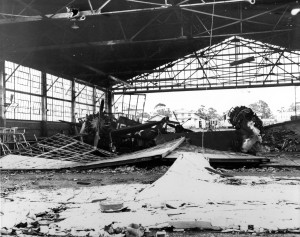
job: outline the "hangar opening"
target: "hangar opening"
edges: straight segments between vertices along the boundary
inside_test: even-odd
[[[104,88],[76,78],[67,79],[18,64],[6,60],[3,67],[5,87],[4,110],[5,123],[10,127],[27,127],[27,134],[32,140],[34,136],[49,136],[59,132],[67,134],[74,134],[69,125],[84,120],[86,116],[98,113],[102,99],[106,102],[105,111],[113,114],[115,118],[123,116],[136,121],[143,120],[147,93],[205,90],[290,86],[299,86],[299,51],[286,49],[282,47],[234,36],[227,39],[217,44],[198,50],[179,59],[167,63],[151,70],[145,71],[123,83],[119,83],[109,88]],[[24,125],[19,126],[19,122]]]

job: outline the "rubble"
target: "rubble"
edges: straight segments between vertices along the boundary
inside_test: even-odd
[[[267,128],[263,137],[263,144],[264,144],[270,147],[270,151],[281,152],[283,151],[288,152],[295,152],[300,151],[300,134],[297,134],[296,132],[286,128],[282,127],[272,127],[268,129]]]
[[[139,224],[135,224],[134,223],[130,224],[127,228],[126,226],[125,235],[127,237],[141,237],[143,236],[145,232],[145,228],[141,225]]]
[[[127,165],[114,168],[105,168],[99,169],[89,168],[85,170],[31,171],[26,172],[34,175],[37,181],[42,178],[48,180],[59,174],[72,177],[72,182],[78,187],[59,189],[38,189],[34,192],[28,193],[17,188],[1,191],[1,197],[6,198],[5,205],[9,205],[10,198],[17,205],[29,202],[35,203],[43,202],[47,205],[51,203],[56,206],[41,212],[30,211],[13,227],[7,226],[1,230],[2,234],[73,236],[155,236],[155,234],[167,235],[169,231],[181,232],[190,230],[192,226],[199,230],[217,231],[223,233],[245,233],[253,235],[261,235],[265,233],[296,233],[300,231],[296,215],[300,205],[299,201],[292,195],[299,185],[299,179],[291,177],[275,177],[276,173],[284,170],[288,171],[291,169],[265,168],[250,168],[244,167],[232,170],[223,168],[213,169],[209,164],[204,154],[197,149],[192,152],[181,153],[181,155],[172,167],[165,166],[149,167],[131,166]],[[103,186],[89,178],[95,175],[109,176],[121,179],[122,174],[136,174],[145,175],[149,173],[162,173],[167,172],[160,180],[153,179],[149,184],[138,184],[130,185],[126,184],[108,185]],[[110,200],[120,200],[122,207],[103,212],[100,205]],[[271,174],[271,177],[240,177],[237,173],[246,171],[250,173]],[[4,172],[7,179],[18,176],[22,171],[16,172]],[[84,174],[84,178],[76,177],[75,181],[73,174]],[[5,210],[0,215],[5,218],[7,214]],[[245,212],[240,210],[246,210],[250,214],[245,217]],[[288,213],[289,219],[284,214]]]
[[[100,208],[102,212],[116,212],[121,211],[126,208],[128,207],[124,207],[124,204],[122,200],[106,200],[101,202],[100,203]]]
[[[173,125],[178,123],[169,120],[169,117],[165,117],[158,121],[153,121],[142,123],[135,121],[123,116],[121,116],[117,119],[111,114],[106,113],[103,109],[103,99],[101,102],[100,112],[96,114],[86,115],[85,119],[81,121],[82,126],[80,132],[83,137],[83,139],[86,143],[103,149],[109,151],[119,153],[117,154],[131,152],[155,146],[156,145],[155,138],[160,134],[167,133],[167,125],[176,127],[175,128],[180,132],[184,131],[183,127],[179,125]]]

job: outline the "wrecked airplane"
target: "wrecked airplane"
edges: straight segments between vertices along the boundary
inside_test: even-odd
[[[229,122],[233,125],[236,130],[236,137],[233,141],[232,148],[236,151],[255,153],[262,148],[260,145],[262,141],[261,134],[263,130],[263,123],[255,113],[250,108],[243,106],[236,106],[230,110],[228,114],[229,116]]]

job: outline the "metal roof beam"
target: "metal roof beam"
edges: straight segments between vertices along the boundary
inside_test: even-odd
[[[212,5],[223,4],[234,3],[243,2],[247,2],[251,4],[255,4],[255,1],[257,0],[226,0],[222,1],[218,1],[208,2],[202,1],[202,3],[188,4],[181,4],[178,6],[183,7],[190,7],[201,6]]]
[[[147,88],[141,87],[137,88],[134,90],[130,90],[128,91],[120,89],[116,90],[113,90],[114,95],[123,94],[127,95],[125,94],[145,93],[147,94],[152,93],[166,92],[185,91],[189,91],[210,90],[214,90],[223,89],[221,90],[228,89],[234,89],[241,88],[239,89],[246,88],[251,88],[272,87],[293,86],[299,86],[300,82],[288,82],[286,83],[276,83],[261,85],[257,85],[249,83],[248,85],[228,86],[216,86],[208,87],[210,86],[204,87],[198,87],[195,85],[194,87],[186,88],[183,87],[179,88],[174,88],[174,86],[169,86],[169,88],[161,89],[148,90]]]
[[[254,18],[256,18],[260,16],[268,14],[272,12],[280,9],[284,7],[285,9],[287,5],[286,3],[285,5],[277,7],[267,11],[265,11],[261,13],[254,15],[250,17],[244,18],[241,20],[242,19],[238,19],[234,22],[224,25],[214,28],[213,30],[217,30],[220,29],[225,28],[232,25],[239,24],[237,23],[248,21]],[[188,9],[184,8],[184,9],[189,11],[192,9]],[[207,32],[205,31],[201,33],[199,34],[203,34]]]
[[[111,2],[111,0],[107,0],[105,3],[100,6],[96,12],[98,14],[100,14],[102,10],[105,6]]]
[[[94,14],[95,11],[94,10],[90,0],[88,0],[89,5],[92,13]]]
[[[125,39],[119,40],[100,41],[92,42],[87,42],[67,44],[59,45],[41,46],[21,48],[15,48],[12,50],[1,49],[5,52],[8,53],[12,52],[13,53],[17,51],[18,53],[27,52],[27,51],[31,52],[35,51],[35,52],[39,51],[59,49],[66,49],[70,48],[71,49],[78,48],[96,46],[94,47],[105,46],[109,46],[125,44],[133,44],[152,43],[156,42],[179,41],[184,41],[187,39],[179,38],[161,38],[163,39],[143,40],[134,41],[128,40],[123,40]],[[221,38],[239,35],[239,36],[256,35],[261,34],[276,33],[280,33],[289,32],[293,30],[291,29],[283,29],[279,30],[274,30],[258,31],[239,33],[225,34],[221,34],[215,35],[212,37],[217,38],[217,37]],[[193,39],[199,39],[210,38],[210,36],[193,36]]]
[[[71,17],[71,13],[64,13],[46,14],[42,14],[37,10],[33,9],[32,7],[25,3],[21,0],[17,0],[20,4],[30,8],[37,16],[32,15],[22,16],[15,16],[13,19],[9,18],[0,20],[0,24],[8,24],[26,22],[38,21],[50,19],[68,19]],[[106,12],[102,12],[102,9],[112,0],[107,0],[96,12],[92,10],[84,11],[79,11],[79,17],[83,16],[106,15],[122,14],[126,13],[145,12],[150,11],[152,12],[158,10],[165,10],[175,6],[171,5],[166,3],[159,6],[160,7],[147,8],[120,10]],[[184,4],[176,6],[181,8],[198,6],[203,5],[220,4],[224,4],[242,2],[248,2],[252,4],[256,0],[229,0],[227,1],[220,1],[208,2],[196,4]],[[0,15],[4,14],[5,15],[8,13],[4,12],[0,14]]]
[[[147,1],[149,2],[137,0],[127,0],[125,1],[139,3],[143,4],[152,5],[160,6],[164,6],[167,7],[172,5],[170,4],[166,4],[168,3],[163,4],[151,2]]]

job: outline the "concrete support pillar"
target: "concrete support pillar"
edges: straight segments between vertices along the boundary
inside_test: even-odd
[[[46,137],[48,136],[47,117],[47,84],[47,80],[46,73],[44,72],[42,72],[41,84],[42,94],[42,114],[41,131],[41,136]]]
[[[108,113],[112,113],[113,98],[113,94],[111,90],[106,90],[105,95],[105,102],[106,100],[105,107],[105,111]]]
[[[76,121],[75,110],[76,112],[76,101],[75,103],[76,98],[75,83],[75,79],[72,79],[71,90],[71,122],[75,123]]]
[[[0,127],[6,127],[5,107],[4,105],[5,103],[5,62],[4,60],[0,60]]]

